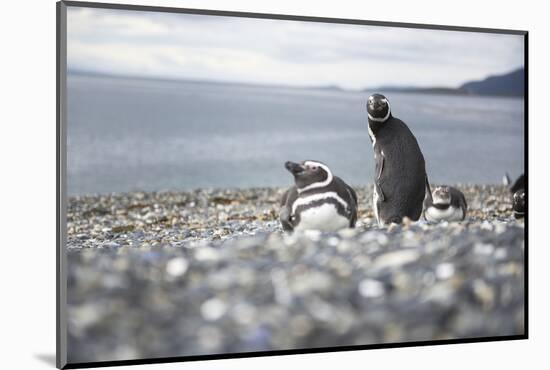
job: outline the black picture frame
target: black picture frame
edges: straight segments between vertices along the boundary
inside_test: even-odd
[[[56,367],[66,369],[180,362],[255,357],[365,350],[372,349],[429,346],[452,344],[523,340],[529,338],[529,296],[528,292],[529,264],[529,216],[525,214],[524,285],[524,324],[525,332],[521,335],[421,341],[417,342],[409,342],[297,349],[186,356],[77,363],[67,363],[67,336],[66,303],[67,284],[66,227],[67,186],[66,172],[67,160],[67,92],[66,84],[67,66],[67,7],[74,7],[151,12],[174,13],[247,18],[314,22],[435,30],[519,35],[524,37],[524,64],[525,68],[524,89],[524,165],[527,190],[529,175],[528,145],[529,129],[529,67],[528,58],[529,32],[525,30],[502,29],[392,22],[290,15],[196,9],[77,1],[61,1],[56,3],[56,34],[57,44],[56,57],[56,120],[57,124],[56,153],[56,174],[57,178],[56,189],[56,295]],[[529,197],[526,193],[526,206],[529,210]]]

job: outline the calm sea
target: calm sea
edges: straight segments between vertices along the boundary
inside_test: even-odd
[[[208,187],[246,187],[291,185],[292,178],[282,165],[288,160],[316,159],[327,163],[334,172],[350,184],[365,185],[372,182],[374,164],[371,144],[367,132],[365,103],[368,93],[345,91],[248,86],[244,85],[122,78],[68,74],[68,195],[146,190],[178,190]],[[500,183],[505,171],[514,177],[524,171],[524,123],[523,99],[396,93],[388,93],[394,115],[407,123],[417,138],[425,157],[430,181],[434,183]]]

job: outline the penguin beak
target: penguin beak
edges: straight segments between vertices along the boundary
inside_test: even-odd
[[[285,168],[294,175],[296,175],[300,174],[305,171],[305,167],[300,164],[289,161],[288,160],[285,164]]]

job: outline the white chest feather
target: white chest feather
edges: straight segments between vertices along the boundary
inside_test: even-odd
[[[433,222],[446,221],[459,221],[463,219],[463,211],[460,207],[458,208],[451,206],[446,209],[440,209],[433,207],[426,208],[425,215],[426,220]]]
[[[295,228],[295,230],[307,230],[336,231],[343,228],[349,227],[350,222],[347,218],[339,214],[335,205],[330,203],[325,203],[319,206],[307,209],[300,212],[300,222]]]

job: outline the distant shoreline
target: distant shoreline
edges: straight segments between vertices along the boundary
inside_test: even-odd
[[[473,81],[467,82],[456,88],[440,86],[418,87],[384,86],[354,89],[343,88],[337,85],[303,86],[284,85],[264,83],[256,83],[213,80],[203,79],[177,78],[115,74],[91,71],[79,70],[68,70],[67,75],[107,78],[132,79],[167,82],[180,83],[193,83],[223,85],[235,85],[248,87],[308,90],[333,91],[361,93],[369,94],[373,92],[389,92],[415,94],[429,94],[446,95],[469,96],[499,97],[512,98],[523,98],[525,93],[517,91],[517,86],[514,86],[515,90],[512,92],[501,91],[496,93],[476,93],[477,86],[481,85],[487,81],[492,81],[500,79],[506,79],[513,75],[523,74],[523,67],[508,74],[497,76],[490,76],[481,81]]]

